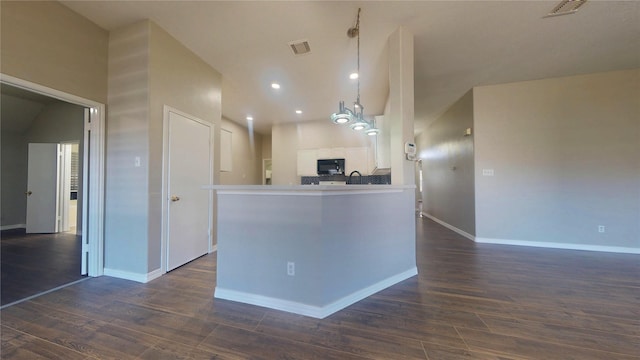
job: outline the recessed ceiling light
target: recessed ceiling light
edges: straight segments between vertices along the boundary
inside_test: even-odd
[[[274,89],[280,89],[280,84],[275,82],[271,84],[271,87]]]
[[[302,114],[302,110],[295,110],[296,114]]]
[[[246,119],[248,121],[253,121],[253,117],[251,116],[247,116]]]
[[[357,72],[353,72],[355,73],[351,73],[349,76],[349,78],[353,80],[358,79],[359,75]]]

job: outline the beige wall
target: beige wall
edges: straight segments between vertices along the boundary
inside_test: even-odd
[[[220,172],[220,184],[227,185],[257,185],[262,184],[262,150],[263,146],[262,141],[262,135],[255,133],[250,133],[248,129],[238,124],[227,119],[223,118],[221,128],[232,133],[232,171],[228,172]]]
[[[604,247],[640,249],[640,100],[640,69],[628,70],[474,88],[476,205],[476,234],[478,238],[490,239],[573,244]],[[494,176],[482,176],[483,169],[494,169]],[[598,232],[598,225],[606,226],[604,234]]]
[[[0,219],[0,226],[17,226],[26,223],[26,204],[24,193],[27,189],[27,172],[28,150],[26,146],[26,133],[34,119],[45,106],[41,103],[12,96],[2,93],[0,101],[0,123],[1,127],[0,134],[0,194],[1,198]]]
[[[267,135],[262,135],[262,155],[263,159],[271,159],[272,157],[272,138],[271,134]]]
[[[404,145],[408,142],[415,143],[414,134],[414,47],[413,34],[404,27],[400,27],[389,36],[388,43],[389,73],[389,86],[388,111],[385,107],[385,122],[389,122],[389,156],[391,168],[391,183],[395,185],[415,185],[415,164],[411,161],[407,160],[404,151]]]
[[[149,108],[149,205],[150,212],[149,227],[149,271],[159,268],[161,257],[161,220],[162,188],[163,108],[167,105],[205,121],[213,124],[214,136],[214,150],[219,142],[221,119],[221,74],[188,49],[155,23],[149,21],[150,31],[149,92],[150,97]],[[213,183],[219,183],[218,168],[220,156],[219,151],[214,151]],[[211,235],[215,239],[216,232],[214,228]],[[216,217],[214,213],[212,220],[214,225]]]
[[[300,185],[300,178],[297,174],[297,151],[301,149],[331,148],[338,147],[372,147],[371,138],[364,133],[351,130],[348,126],[335,125],[328,119],[324,121],[305,122],[298,124],[285,124],[275,125],[272,130],[272,143],[273,185]]]
[[[111,32],[109,42],[109,103],[107,115],[107,130],[105,222],[105,268],[143,274],[148,272],[148,231],[149,213],[148,208],[149,138],[149,74],[148,70],[149,56],[149,23],[141,22]],[[141,167],[134,167],[134,157],[141,157]]]
[[[419,151],[419,156],[422,160],[423,176],[423,211],[428,214],[471,235],[475,234],[474,175],[474,159],[473,136],[464,136],[465,129],[473,127],[473,92],[469,91],[434,122],[417,138],[417,144]]]
[[[93,23],[55,1],[1,1],[0,40],[1,46],[0,71],[5,74],[78,96],[102,103],[107,103],[107,59],[108,33]]]
[[[105,243],[105,268],[136,274],[146,274],[161,267],[161,238],[163,119],[164,104],[214,125],[214,144],[218,144],[221,119],[221,75],[158,26],[149,21],[143,21],[111,32],[109,52],[109,104],[107,145],[107,187]],[[214,150],[214,183],[218,182],[217,169],[220,155]],[[141,157],[141,167],[134,167],[134,157]]]
[[[28,150],[23,146],[26,142],[24,133],[9,133],[3,130],[1,133],[1,146],[0,153],[1,157],[0,170],[0,194],[1,198],[0,217],[0,226],[16,227],[26,223],[26,202],[24,194],[27,189],[27,172]]]

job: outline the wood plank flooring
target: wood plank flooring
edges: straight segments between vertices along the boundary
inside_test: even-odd
[[[469,359],[493,360],[538,359],[640,359],[640,256],[630,255],[476,244],[427,219],[417,219],[417,259],[419,275],[380,292],[322,320],[213,298],[216,267],[216,254],[204,256],[145,285],[108,277],[93,278],[0,311],[2,339],[0,358],[5,359],[359,359],[419,359],[426,360]]]
[[[6,305],[39,293],[82,279],[81,270],[81,237],[70,233],[42,234],[25,234],[25,229],[14,229],[1,232],[0,265],[1,280],[0,285],[0,305]]]

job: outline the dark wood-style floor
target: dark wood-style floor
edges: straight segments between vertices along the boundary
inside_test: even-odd
[[[81,237],[70,233],[42,234],[26,234],[24,229],[3,230],[0,235],[0,271],[1,275],[0,290],[0,305],[6,305],[39,293],[82,279],[81,270]]]
[[[94,278],[1,310],[2,334],[1,359],[336,359],[581,359],[640,359],[640,257],[631,255],[475,244],[427,219],[418,219],[418,242],[417,247],[419,275],[376,294],[322,320],[212,298],[215,282],[216,254],[205,256],[147,284],[142,284],[106,277]]]

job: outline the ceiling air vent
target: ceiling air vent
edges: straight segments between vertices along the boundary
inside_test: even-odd
[[[587,0],[564,0],[554,7],[552,11],[548,13],[545,17],[557,16],[562,15],[572,14],[578,11],[579,8],[586,3]]]
[[[310,48],[309,44],[307,40],[297,40],[299,41],[295,41],[288,43],[290,47],[295,55],[301,55],[306,54],[310,52]]]

